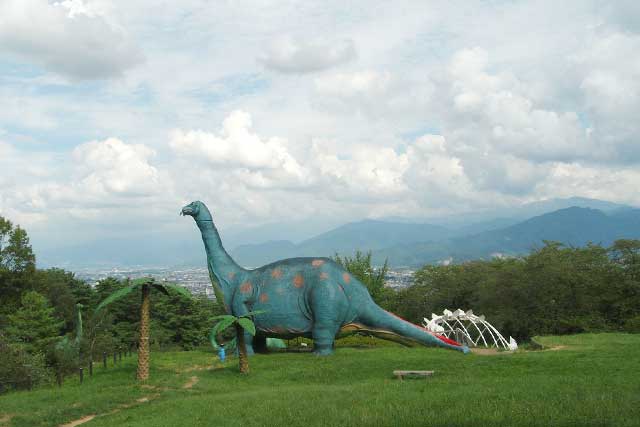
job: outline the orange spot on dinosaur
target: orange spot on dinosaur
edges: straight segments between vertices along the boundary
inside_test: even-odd
[[[248,281],[246,282],[244,282],[240,287],[240,291],[243,293],[247,293],[251,292],[252,288],[252,284]]]
[[[228,278],[230,279],[234,279],[236,274],[235,272],[229,272],[228,274]]]
[[[298,274],[294,277],[293,282],[293,283],[296,288],[300,288],[304,286],[304,277],[300,274]]]
[[[315,259],[317,260],[313,260],[311,264],[312,264],[313,267],[318,267],[322,266],[325,262],[326,261],[319,259]]]
[[[268,299],[268,295],[263,293],[264,294],[261,294],[259,298],[260,302],[265,303],[267,302],[269,298]]]
[[[322,280],[324,280],[328,278],[328,273],[326,272],[321,272],[320,276],[318,277]]]
[[[271,276],[272,278],[277,279],[281,278],[283,275],[282,270],[278,268],[277,268],[273,270],[272,269]]]
[[[344,272],[342,276],[342,278],[345,284],[349,284],[351,280],[349,273],[345,272]]]

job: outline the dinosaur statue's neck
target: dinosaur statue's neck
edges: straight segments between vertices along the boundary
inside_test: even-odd
[[[201,232],[207,256],[207,260],[210,274],[214,275],[216,280],[211,276],[212,282],[216,298],[219,302],[223,302],[225,306],[229,306],[233,291],[233,284],[237,275],[243,271],[241,267],[237,265],[224,248],[217,230],[212,220],[195,220]]]

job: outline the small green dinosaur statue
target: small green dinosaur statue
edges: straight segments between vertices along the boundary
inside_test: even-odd
[[[70,341],[68,336],[63,337],[55,346],[56,351],[67,356],[75,357],[75,358],[79,357],[80,351],[80,347],[83,334],[82,311],[84,307],[82,304],[78,303],[76,306],[76,323],[75,338]]]

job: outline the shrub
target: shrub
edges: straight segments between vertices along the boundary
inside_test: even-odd
[[[640,333],[640,315],[631,318],[626,321],[624,325],[624,330],[627,332],[636,333]]]
[[[26,351],[23,345],[9,343],[4,336],[0,336],[0,394],[9,390],[24,389],[30,389],[36,386],[51,383],[53,378],[52,371],[46,365],[45,355],[40,352],[31,353]]]

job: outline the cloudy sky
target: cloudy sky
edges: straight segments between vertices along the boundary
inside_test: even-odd
[[[352,1],[256,1],[0,0],[0,214],[27,228],[39,241],[74,242],[114,233],[143,233],[148,229],[174,231],[186,225],[177,215],[182,204],[198,198],[209,204],[220,229],[239,229],[255,223],[316,221],[334,223],[369,217],[425,218],[519,204],[554,197],[584,196],[640,206],[640,119],[640,2],[630,1]]]

